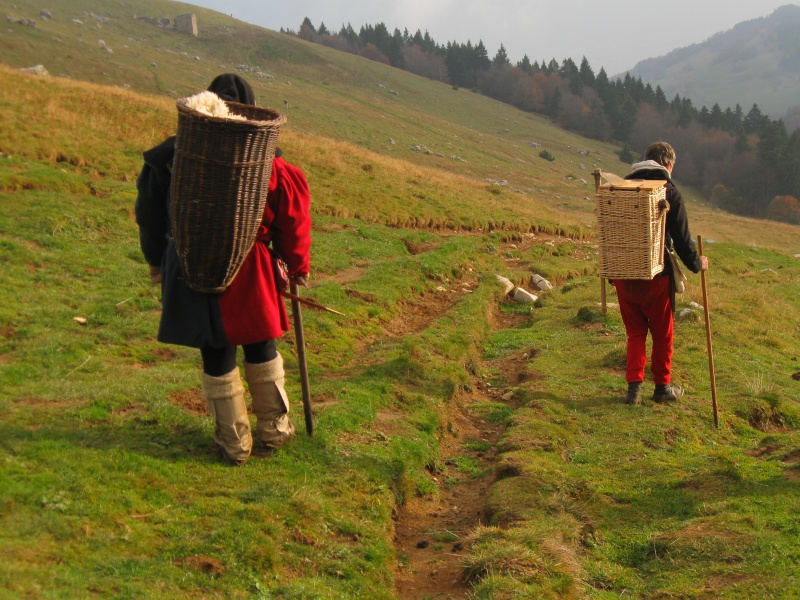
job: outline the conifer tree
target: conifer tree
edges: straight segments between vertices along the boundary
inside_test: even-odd
[[[654,104],[657,110],[662,113],[666,111],[669,107],[669,103],[662,88],[657,84],[655,91],[655,99]]]
[[[762,113],[760,109],[755,102],[744,119],[744,125],[746,133],[755,133],[761,136],[770,123],[770,119]]]
[[[298,37],[305,40],[312,41],[316,38],[317,32],[315,28],[309,18],[305,17],[301,25],[299,30]]]
[[[510,60],[509,59],[505,48],[502,42],[492,62],[495,66],[502,66],[510,64]]]
[[[478,71],[484,71],[490,68],[492,63],[488,56],[487,50],[482,40],[479,40],[478,44],[474,47],[473,56],[472,68]]]
[[[518,62],[516,66],[525,73],[529,75],[533,74],[534,69],[530,62],[529,58],[527,54],[525,54],[522,60]]]
[[[584,86],[594,87],[596,82],[596,78],[594,73],[587,58],[584,56],[582,59],[579,70],[579,74],[581,82]]]

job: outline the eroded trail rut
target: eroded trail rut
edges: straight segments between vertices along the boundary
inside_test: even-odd
[[[429,475],[438,488],[438,497],[414,498],[401,507],[396,517],[395,546],[402,561],[396,576],[396,591],[398,598],[412,600],[465,598],[472,587],[465,573],[463,560],[473,531],[489,522],[486,497],[496,478],[497,443],[504,431],[501,426],[486,419],[486,414],[475,409],[488,403],[512,402],[503,398],[506,390],[475,377],[470,392],[463,392],[454,399],[451,409],[452,428],[442,441],[439,464]],[[506,382],[518,381],[524,368],[524,359],[506,359],[492,366]],[[497,314],[493,320],[494,330],[517,326],[523,318]],[[470,469],[461,468],[460,462],[469,460]]]
[[[395,576],[397,597],[406,600],[467,598],[471,587],[464,566],[465,553],[469,547],[470,537],[480,526],[488,524],[487,495],[496,478],[496,445],[503,432],[502,427],[486,419],[486,413],[475,408],[491,403],[504,402],[505,386],[496,387],[499,380],[510,386],[520,381],[526,368],[524,358],[512,357],[499,360],[484,366],[501,375],[493,377],[494,386],[479,377],[474,378],[470,391],[462,391],[453,401],[450,412],[450,425],[441,442],[439,461],[429,468],[428,476],[439,491],[436,495],[408,499],[395,514],[395,546],[400,560]],[[388,338],[399,338],[425,330],[436,319],[450,310],[461,295],[477,284],[477,280],[463,280],[451,284],[446,290],[421,296],[406,304],[402,317],[386,324],[384,331]],[[493,311],[492,327],[496,330],[513,327],[525,320],[524,316],[505,316],[498,310]],[[470,468],[463,468],[466,461]]]

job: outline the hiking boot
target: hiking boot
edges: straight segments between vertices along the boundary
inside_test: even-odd
[[[656,385],[652,398],[653,402],[660,403],[672,402],[683,396],[684,390],[679,386],[671,384],[665,385]]]
[[[624,400],[626,404],[637,405],[642,405],[642,382],[632,382],[628,384],[628,390]]]

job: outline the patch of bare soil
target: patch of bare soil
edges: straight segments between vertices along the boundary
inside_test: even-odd
[[[752,409],[749,421],[751,426],[765,433],[771,433],[791,431],[792,428],[787,424],[788,419],[778,408],[765,405],[757,405]]]
[[[84,399],[66,399],[62,398],[52,399],[45,399],[37,397],[29,397],[27,398],[21,398],[16,401],[16,405],[25,406],[31,408],[38,408],[50,410],[57,409],[66,409],[80,407],[90,402]]]
[[[750,450],[744,452],[745,455],[751,456],[757,458],[761,458],[774,452],[780,448],[780,446],[776,444],[772,444],[763,446]]]
[[[502,432],[499,427],[480,418],[470,412],[469,405],[483,399],[479,391],[476,395],[460,398],[452,416],[452,434],[443,440],[439,464],[429,475],[440,490],[435,498],[415,498],[405,503],[395,516],[395,545],[402,562],[396,575],[396,593],[400,599],[448,599],[465,598],[470,590],[470,583],[464,579],[462,562],[467,546],[466,537],[478,526],[488,521],[485,499],[487,492],[496,478],[494,467],[497,441]],[[460,460],[471,459],[472,468],[467,472],[458,466]]]
[[[207,405],[200,388],[195,388],[187,390],[182,390],[174,392],[169,395],[169,401],[173,404],[194,415],[199,416],[206,416],[210,415]]]
[[[472,584],[464,578],[464,562],[469,536],[478,526],[487,524],[491,515],[487,511],[486,498],[488,491],[497,478],[497,443],[503,432],[502,427],[488,421],[472,410],[476,404],[511,400],[504,390],[477,379],[473,383],[472,392],[456,399],[453,405],[451,435],[442,441],[439,463],[429,475],[439,490],[435,498],[413,498],[400,507],[395,516],[395,545],[401,561],[395,576],[397,597],[410,600],[467,598]],[[450,309],[458,296],[451,291],[425,295],[409,306],[403,315],[384,328],[388,334],[403,335],[423,330],[435,319]],[[491,362],[492,371],[500,373],[499,379],[510,386],[535,376],[527,363],[537,355],[537,349],[530,349]],[[495,330],[517,327],[528,319],[527,315],[497,313],[490,318]],[[466,290],[475,283],[465,281],[449,286],[450,290]],[[462,468],[466,461],[470,465],[469,469]]]
[[[795,483],[800,481],[800,468],[800,467],[796,466],[797,465],[784,469],[784,477],[789,481]]]
[[[461,293],[445,289],[421,295],[413,301],[400,301],[400,313],[383,327],[384,331],[391,336],[401,336],[416,333],[429,327],[433,321],[441,316],[451,309]],[[466,291],[469,287],[462,287]]]
[[[198,555],[176,560],[176,562],[181,566],[187,567],[202,573],[213,575],[221,575],[225,573],[226,567],[222,562],[215,558],[202,555]]]
[[[404,244],[411,255],[417,255],[428,251],[436,247],[436,244],[431,243],[425,244],[418,244],[406,239],[403,239]]]
[[[137,418],[141,419],[143,415],[148,415],[149,413],[143,405],[138,403],[129,403],[128,405],[114,411],[117,416],[123,418]]]
[[[362,276],[365,271],[365,264],[357,264],[351,268],[341,271],[331,276],[326,278],[335,283],[342,285],[358,280]]]
[[[153,355],[157,358],[161,360],[166,362],[174,360],[176,355],[174,350],[170,349],[172,348],[162,346],[157,348],[153,351]]]

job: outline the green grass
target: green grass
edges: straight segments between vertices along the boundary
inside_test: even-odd
[[[63,20],[3,36],[9,62],[52,57],[52,72],[74,67],[76,79],[124,81],[147,93],[186,92],[205,86],[216,66],[154,51],[157,47],[221,53],[217,60],[234,66],[248,58],[284,78],[255,81],[264,96],[293,70],[291,126],[280,137],[287,158],[307,171],[313,192],[312,297],[348,315],[304,311],[316,425],[314,438],[303,435],[298,402],[292,406],[301,434],[287,447],[235,470],[218,463],[212,449],[212,419],[200,412],[198,352],[156,343],[160,290],[149,284],[132,213],[139,153],[175,127],[172,100],[58,78],[43,81],[0,68],[0,257],[4,262],[0,306],[0,597],[59,597],[393,598],[393,569],[405,559],[392,547],[394,509],[411,498],[438,494],[425,468],[439,460],[439,446],[449,434],[454,401],[483,381],[513,394],[511,404],[490,398],[470,406],[470,412],[503,427],[494,483],[486,500],[492,522],[469,533],[465,566],[475,598],[796,597],[800,389],[796,380],[800,332],[796,227],[730,217],[703,205],[685,189],[693,229],[707,239],[708,278],[721,428],[713,428],[703,319],[677,323],[675,377],[689,392],[677,406],[623,406],[624,330],[615,307],[601,314],[590,199],[562,177],[576,167],[561,157],[582,146],[603,160],[613,152],[483,98],[237,23],[237,36],[218,28],[231,18],[198,10],[213,26],[198,40],[181,39],[132,20],[120,20],[102,31],[113,52],[113,69],[87,50],[85,61],[61,61],[86,46]],[[524,285],[535,271],[556,285],[531,308],[500,299],[496,272]],[[465,440],[454,465],[466,478],[483,474],[466,452],[488,450],[481,440]],[[294,341],[282,340],[289,395],[300,398]],[[442,163],[407,148],[453,146],[469,160]],[[123,49],[128,37],[150,40],[152,51],[137,68]],[[529,158],[531,136],[555,151],[555,163]],[[703,301],[696,276],[678,306]],[[375,98],[378,81],[401,90],[399,98]],[[515,182],[508,189],[486,184],[500,172]],[[75,3],[74,11],[109,7],[99,1]],[[523,378],[503,368],[513,357]],[[141,10],[158,12],[164,3],[154,2]]]
[[[499,523],[511,523],[511,531],[525,536],[553,518],[574,522],[566,544],[581,566],[570,575],[574,583],[586,582],[585,594],[600,597],[625,592],[641,598],[656,595],[699,596],[704,591],[718,597],[794,597],[798,553],[794,538],[797,504],[793,457],[787,463],[777,457],[792,457],[798,438],[795,422],[800,392],[790,376],[797,364],[797,296],[794,292],[800,265],[780,253],[725,244],[708,248],[713,264],[726,265],[710,273],[717,390],[721,413],[721,429],[713,427],[705,341],[702,327],[694,322],[679,322],[676,334],[675,379],[688,387],[688,398],[675,406],[626,406],[620,402],[624,387],[624,336],[618,313],[612,308],[603,318],[580,318],[593,312],[598,289],[590,287],[576,289],[536,311],[529,322],[491,337],[488,357],[500,357],[533,347],[539,350],[530,369],[545,376],[522,386],[523,407],[517,410],[500,445],[499,469],[508,475],[493,490],[488,499]],[[502,557],[492,577],[479,584],[475,597],[508,597],[498,590],[498,579],[520,584],[512,564],[504,577]],[[539,582],[526,583],[515,593],[542,594]],[[751,280],[772,277],[769,284],[754,286]],[[510,534],[497,530],[495,542]],[[725,271],[737,271],[738,277],[726,276]],[[622,360],[596,359],[616,355]],[[679,307],[689,299],[679,296]]]

